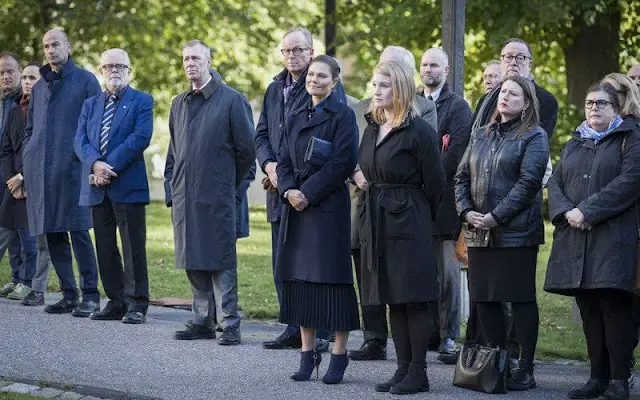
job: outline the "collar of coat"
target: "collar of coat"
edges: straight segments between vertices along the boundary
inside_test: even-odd
[[[58,72],[53,71],[50,65],[48,63],[40,69],[40,73],[45,81],[50,82],[56,79],[62,79],[67,76],[72,72],[75,67],[73,60],[71,55],[69,55],[68,59]]]
[[[274,76],[273,80],[279,83],[284,87],[286,83],[286,79],[289,74],[289,70],[285,69],[284,70],[275,76]],[[306,78],[308,67],[307,67],[296,81],[294,87],[298,86],[302,81],[303,86],[305,84]]]
[[[322,106],[314,112],[314,117],[309,121],[313,121],[316,117],[318,115],[322,113],[322,111],[328,112],[334,114],[338,111],[340,105],[340,101],[337,95],[333,92],[322,102]],[[301,108],[297,114],[303,113],[309,113],[310,109],[315,108],[310,101],[310,106],[306,108]]]
[[[640,128],[640,121],[637,121],[633,115],[627,115],[623,117],[623,121],[617,128],[612,131],[599,141],[600,143],[609,139],[610,138],[615,136],[620,133],[625,133],[633,131]],[[576,131],[573,132],[573,137],[578,140],[590,140],[588,139],[582,138],[580,132]]]
[[[438,98],[434,103],[439,104],[453,95],[453,93],[450,89],[448,83],[445,83],[442,87],[440,94]],[[420,90],[417,94],[419,96],[425,98],[427,98],[424,93],[424,90]]]
[[[205,100],[209,99],[218,87],[222,85],[222,78],[220,74],[214,69],[210,69],[209,71],[211,75],[211,80],[204,87],[200,89],[200,93],[204,96]],[[187,95],[183,97],[182,101],[187,101],[191,95],[195,95],[195,90],[190,90]]]

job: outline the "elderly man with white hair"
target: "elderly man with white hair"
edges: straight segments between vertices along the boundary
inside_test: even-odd
[[[386,347],[388,335],[386,305],[374,306],[361,306],[362,310],[364,341],[360,349],[349,351],[349,357],[353,360],[368,360],[387,359]],[[350,188],[350,193],[352,202],[351,207],[352,231],[352,255],[356,269],[356,274],[359,287],[361,274],[360,243],[358,228],[358,218],[356,204],[363,201],[365,191],[367,187],[367,182],[358,166],[352,177],[352,184]],[[384,49],[379,58],[379,62],[392,60],[404,65],[412,71],[414,76],[416,72],[416,63],[414,55],[405,48],[398,46],[389,46]],[[437,122],[435,102],[416,94],[415,99],[421,117],[437,131]],[[355,113],[359,132],[360,141],[367,125],[365,117],[370,103],[371,97],[351,106]]]
[[[145,207],[149,202],[149,190],[143,153],[150,143],[153,129],[153,96],[129,87],[131,68],[128,55],[123,49],[110,49],[101,54],[100,70],[107,90],[84,101],[74,144],[77,156],[83,162],[80,198],[80,205],[90,207],[93,219],[99,270],[104,289],[109,299],[105,308],[91,313],[90,318],[94,320],[120,320],[124,323],[138,324],[145,322],[149,299],[146,251]],[[120,232],[123,248],[122,258],[117,245],[116,227]]]

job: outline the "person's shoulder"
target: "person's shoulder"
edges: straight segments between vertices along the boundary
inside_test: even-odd
[[[534,83],[535,85],[536,95],[542,105],[543,101],[545,103],[553,103],[557,104],[557,100],[553,94],[549,91],[536,83]]]
[[[243,102],[248,102],[247,98],[239,91],[225,83],[222,83],[219,88],[223,97],[227,99],[232,102],[240,101]]]

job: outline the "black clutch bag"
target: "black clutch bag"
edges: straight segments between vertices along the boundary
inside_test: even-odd
[[[327,141],[316,137],[311,137],[308,143],[305,153],[304,162],[315,166],[320,167],[332,156],[333,152],[333,147],[332,142]]]
[[[455,370],[453,385],[459,387],[481,392],[493,394],[502,394],[507,392],[506,387],[506,369],[508,366],[508,357],[507,350],[476,345],[468,345],[464,344],[460,352]]]

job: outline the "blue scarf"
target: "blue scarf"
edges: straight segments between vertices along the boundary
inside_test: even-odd
[[[602,132],[598,132],[589,126],[586,120],[576,129],[580,134],[582,138],[594,140],[595,144],[596,144],[615,129],[618,128],[623,121],[623,119],[618,115],[611,121],[607,129]]]

